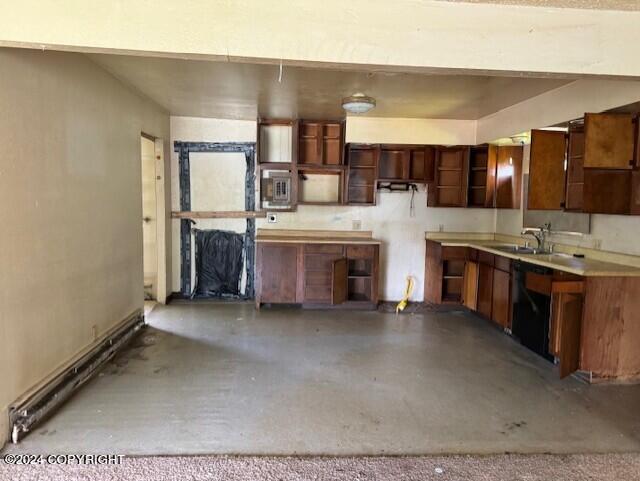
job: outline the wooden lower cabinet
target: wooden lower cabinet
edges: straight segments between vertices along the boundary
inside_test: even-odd
[[[296,303],[298,299],[297,293],[298,279],[298,260],[300,253],[300,247],[295,244],[284,244],[258,244],[256,252],[256,300],[260,302],[271,303]]]
[[[466,262],[465,267],[463,285],[463,295],[462,297],[463,305],[469,309],[474,311],[477,309],[478,291],[478,279],[479,263],[470,260]]]
[[[484,317],[491,320],[492,311],[493,283],[494,267],[484,263],[479,263],[478,270],[477,308],[477,312]]]
[[[511,276],[510,272],[506,272],[498,269],[494,269],[493,274],[492,297],[491,319],[503,328],[507,329],[511,329],[511,314],[512,310],[511,299]]]
[[[313,306],[337,306],[371,308],[378,304],[379,248],[378,244],[338,244],[290,243],[284,244],[268,242],[258,242],[256,260],[256,303],[258,307],[264,303],[292,303]]]

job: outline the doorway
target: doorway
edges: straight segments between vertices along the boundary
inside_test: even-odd
[[[156,170],[155,139],[143,134],[141,140],[142,209],[143,256],[144,284],[144,295],[145,301],[156,301],[158,297],[158,249],[157,240],[158,228],[157,215]]]

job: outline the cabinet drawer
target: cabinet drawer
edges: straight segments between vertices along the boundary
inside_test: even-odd
[[[492,266],[494,265],[494,256],[493,254],[482,251],[478,251],[478,260],[480,263]]]
[[[462,260],[466,259],[467,251],[467,247],[451,247],[444,246],[442,249],[442,260],[453,260],[462,259]]]
[[[506,257],[498,256],[494,256],[494,262],[495,268],[501,270],[505,272],[510,272],[511,268],[511,259],[510,259]]]
[[[369,259],[374,257],[374,246],[370,245],[348,245],[347,250],[346,257],[350,259]]]
[[[343,250],[343,246],[338,244],[306,244],[304,247],[305,254],[310,253],[315,253],[338,254],[342,254]]]

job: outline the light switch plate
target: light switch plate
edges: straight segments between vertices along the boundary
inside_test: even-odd
[[[268,213],[267,216],[268,223],[277,223],[277,215],[274,213]]]

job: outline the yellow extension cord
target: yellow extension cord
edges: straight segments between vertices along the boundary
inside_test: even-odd
[[[414,286],[414,280],[412,276],[407,276],[407,282],[402,300],[397,304],[396,309],[396,314],[405,309],[408,303],[408,301],[412,293]]]

